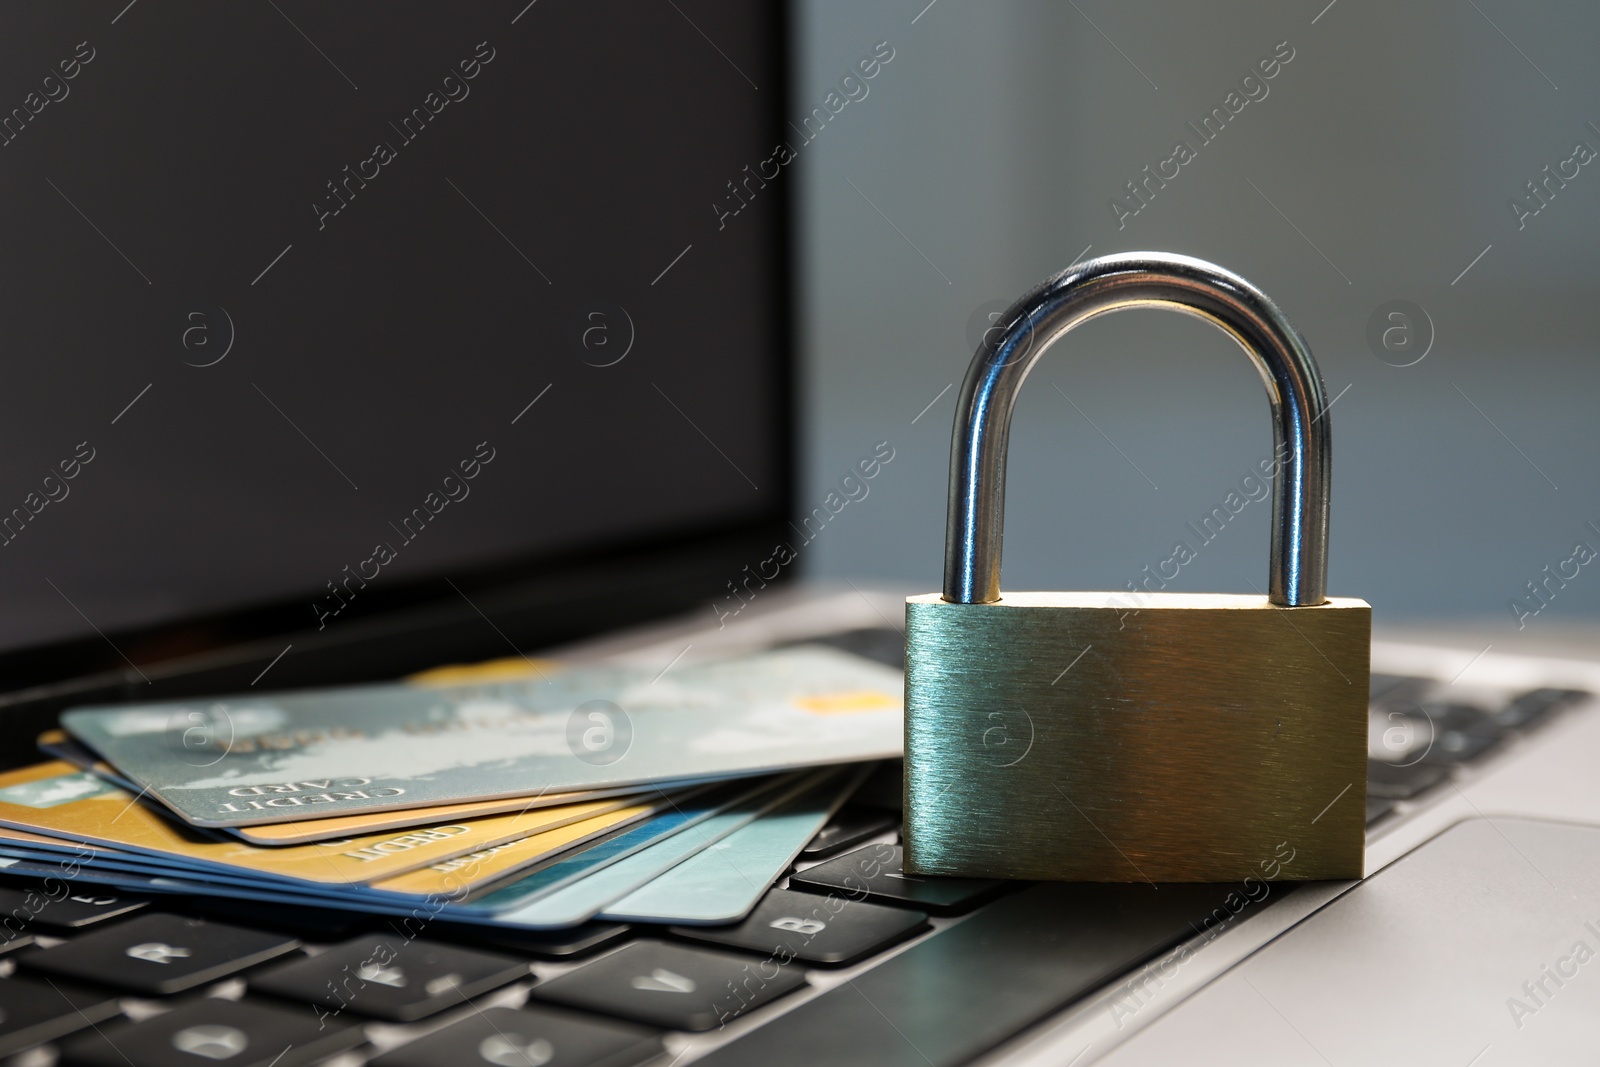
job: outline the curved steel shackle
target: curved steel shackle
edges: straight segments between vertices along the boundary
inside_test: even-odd
[[[959,395],[953,431],[943,599],[955,603],[991,603],[999,600],[1005,466],[1014,401],[1023,382],[1045,350],[1067,332],[1096,315],[1141,306],[1167,307],[1206,319],[1232,336],[1252,359],[1264,381],[1270,401],[1278,465],[1273,496],[1268,598],[1276,606],[1310,606],[1325,602],[1331,439],[1323,381],[1309,348],[1270,299],[1246,280],[1209,262],[1176,254],[1137,252],[1097,257],[1049,278],[1013,304],[999,319],[1005,324],[998,340],[980,343]]]

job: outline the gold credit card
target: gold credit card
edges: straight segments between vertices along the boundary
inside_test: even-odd
[[[613,810],[657,798],[658,792],[631,788],[624,790],[596,790],[531,797],[461,803],[353,816],[336,816],[324,819],[233,828],[230,832],[253,844],[273,847],[323,841],[336,838],[509,813],[519,814],[571,808],[576,811],[590,804],[596,812]]]
[[[54,851],[66,851],[78,848],[87,847],[87,843],[65,838],[48,836],[4,827],[0,827],[0,842],[34,846]],[[109,850],[118,856],[131,855],[122,853],[118,850]]]
[[[534,659],[520,655],[467,664],[448,664],[415,673],[402,679],[409,684],[426,687],[451,687],[475,685],[490,685],[502,682],[544,678],[563,669],[563,665],[558,661],[546,659]]]
[[[405,830],[365,834],[328,842],[265,848],[239,841],[218,840],[164,818],[140,803],[137,797],[66,762],[54,761],[0,774],[0,824],[24,831],[108,845],[116,849],[171,859],[175,857],[195,867],[333,885],[361,885],[598,816],[629,809],[633,819],[655,809],[635,798],[615,798],[471,819],[443,821]]]
[[[457,897],[491,884],[659,810],[659,806],[637,805],[528,836],[521,839],[438,862],[397,876],[371,883],[370,889],[427,896],[436,894]]]
[[[375,813],[241,827],[228,831],[252,843],[270,846],[301,844],[441,822],[579,803],[602,798],[653,795],[653,791],[632,788],[555,793],[531,797],[485,800]],[[127,784],[115,770],[63,731],[55,728],[39,735],[37,745],[45,753],[120,785]]]

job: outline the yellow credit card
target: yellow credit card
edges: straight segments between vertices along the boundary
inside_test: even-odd
[[[609,799],[506,814],[428,824],[402,831],[366,834],[323,843],[264,848],[244,842],[216,838],[172,822],[140,803],[137,797],[67,762],[54,761],[0,774],[0,825],[24,831],[96,843],[127,851],[180,859],[196,868],[217,869],[320,884],[357,885],[388,878],[438,862],[623,809],[637,808],[636,819],[653,810],[635,797]]]
[[[476,801],[376,813],[234,828],[231,832],[255,844],[273,846],[308,843],[441,822],[578,803],[609,797],[635,797],[642,792],[636,788],[557,793],[522,798]],[[122,781],[113,767],[96,757],[62,730],[54,729],[38,735],[37,744],[44,753],[118,782]]]
[[[39,847],[59,851],[64,851],[85,847],[87,843],[64,838],[52,837],[29,832],[0,827],[0,843],[6,842]],[[125,854],[112,850],[120,857]]]
[[[490,685],[510,681],[545,678],[563,668],[559,662],[546,659],[532,659],[519,655],[470,664],[449,664],[412,674],[403,679],[406,683],[426,687],[451,687],[473,685]]]
[[[608,803],[595,805],[596,811],[606,811],[658,797],[660,793],[634,788],[618,790],[599,790],[462,803],[352,816],[336,816],[324,819],[231,828],[230,832],[251,843],[271,847],[325,841],[330,839],[508,813],[530,813],[536,810],[577,809],[600,800]]]
[[[371,889],[425,896],[439,894],[457,898],[547,860],[659,810],[660,805],[635,805],[475,852],[440,861],[407,873],[371,883]]]

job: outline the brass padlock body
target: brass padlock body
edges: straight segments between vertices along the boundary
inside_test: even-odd
[[[1282,608],[1259,596],[1153,593],[1132,598],[1122,593],[1009,593],[993,603],[949,603],[936,594],[907,599],[905,868],[908,873],[1086,881],[1217,882],[1255,878],[1344,879],[1363,876],[1371,608],[1359,599],[1335,598],[1316,606]]]

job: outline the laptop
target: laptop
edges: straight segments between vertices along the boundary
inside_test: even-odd
[[[794,31],[782,5],[733,2],[214,4],[115,0],[8,10],[0,144],[8,185],[5,466],[0,480],[0,681],[7,767],[36,762],[35,738],[74,706],[383,681],[444,665],[525,656],[652,668],[813,643],[900,668],[903,595],[921,590],[809,588],[791,580],[809,530],[796,522],[790,258],[793,166],[831,119],[824,108],[802,115],[786,93]],[[1547,1063],[1589,1052],[1600,982],[1585,972],[1600,942],[1600,804],[1592,787],[1600,668],[1583,649],[1507,649],[1491,635],[1395,635],[1374,645],[1366,881],[1296,884],[1288,841],[1263,879],[1230,886],[1028,884],[908,877],[899,869],[899,765],[879,764],[744,921],[699,927],[604,921],[539,934],[434,922],[413,934],[443,991],[474,966],[496,976],[472,996],[329,1026],[315,999],[346,977],[340,949],[387,927],[379,917],[202,895],[144,897],[76,880],[44,883],[0,873],[0,1054],[19,1064],[611,1064]],[[156,917],[204,933],[223,958],[206,982],[168,994],[118,985],[119,955],[185,966],[171,944],[139,934]],[[308,985],[262,989],[251,945],[289,945],[308,962]],[[85,994],[64,992],[37,961],[66,950],[106,965]],[[540,997],[555,978],[589,990],[580,1006]]]

